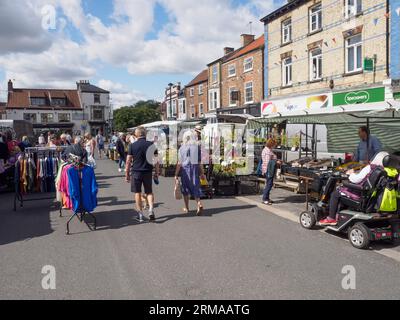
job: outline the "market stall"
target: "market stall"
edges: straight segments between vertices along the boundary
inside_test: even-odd
[[[1,136],[0,147],[0,192],[11,192],[15,190],[14,179],[15,165],[17,161],[19,155],[21,151],[18,143],[16,139],[18,135],[13,126],[14,122],[6,121],[0,121],[0,132]]]
[[[246,134],[246,123],[249,118],[226,115],[220,117],[222,117],[228,121],[237,121],[231,122],[208,124],[203,128],[202,135],[202,144],[206,149],[205,154],[209,155],[210,168],[208,176],[209,180],[211,181],[217,195],[229,196],[243,194],[241,193],[253,194],[258,192],[257,179],[254,173],[254,153],[251,147],[252,141],[248,140]]]
[[[298,192],[308,193],[308,183],[311,191],[320,192],[320,187],[323,183],[322,181],[337,168],[345,162],[348,162],[344,155],[353,153],[360,141],[358,136],[357,131],[360,126],[367,126],[376,137],[381,141],[383,149],[390,153],[395,153],[400,151],[400,111],[394,107],[383,111],[355,112],[347,112],[332,114],[310,115],[278,117],[272,117],[261,119],[253,119],[248,121],[248,129],[258,131],[263,128],[284,123],[289,124],[324,125],[327,127],[327,147],[332,156],[327,158],[319,157],[317,153],[311,152],[309,156],[304,154],[304,146],[300,141],[298,157],[292,161],[284,161],[276,185],[279,186],[289,187]],[[311,137],[311,145],[315,147],[318,142],[318,138],[313,135]],[[344,170],[359,166],[357,163],[350,163],[341,170]],[[343,154],[343,157],[334,157],[338,154]],[[287,148],[285,152],[291,152]]]
[[[152,141],[156,144],[158,150],[160,162],[161,174],[166,177],[170,177],[175,175],[175,170],[178,156],[177,151],[179,147],[179,138],[182,137],[184,129],[192,129],[201,122],[199,121],[158,121],[140,126],[143,127],[147,130],[147,140]],[[128,131],[133,132],[137,127],[128,129]]]

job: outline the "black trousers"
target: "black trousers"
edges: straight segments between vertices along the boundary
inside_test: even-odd
[[[336,220],[336,217],[338,213],[339,205],[340,195],[339,191],[335,190],[331,195],[329,207],[329,217],[332,219]]]

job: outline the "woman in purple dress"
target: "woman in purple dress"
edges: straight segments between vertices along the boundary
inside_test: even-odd
[[[185,214],[189,213],[189,204],[190,196],[194,197],[197,204],[197,215],[201,215],[204,209],[201,200],[200,180],[205,178],[203,167],[201,164],[201,149],[197,142],[196,135],[189,131],[183,135],[183,144],[179,150],[178,155],[178,162],[176,170],[175,179],[176,183],[179,183],[179,175],[181,178],[182,193],[184,198],[185,207],[183,210]]]

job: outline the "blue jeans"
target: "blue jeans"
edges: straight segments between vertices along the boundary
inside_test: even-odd
[[[270,194],[273,187],[274,178],[268,178],[266,175],[266,181],[265,188],[263,192],[263,202],[270,201]]]
[[[120,158],[119,161],[119,169],[123,169],[125,166],[125,160],[122,158]]]

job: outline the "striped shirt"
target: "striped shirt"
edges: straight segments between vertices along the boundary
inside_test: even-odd
[[[262,173],[264,176],[267,172],[269,160],[277,160],[277,156],[274,154],[272,150],[267,147],[265,147],[262,152]]]

